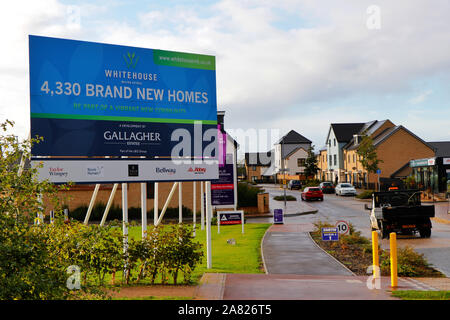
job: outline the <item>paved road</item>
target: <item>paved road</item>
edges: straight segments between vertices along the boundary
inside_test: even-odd
[[[297,224],[312,223],[316,221],[327,221],[333,224],[339,220],[345,220],[354,225],[355,229],[361,232],[364,237],[371,238],[371,232],[368,211],[364,210],[364,205],[366,202],[359,201],[352,197],[338,197],[333,194],[325,194],[324,201],[313,201],[306,203],[319,211],[315,214],[300,216],[290,216],[285,218],[285,224],[293,223]],[[418,252],[423,254],[430,264],[442,272],[448,277],[450,277],[450,223],[443,223],[433,220],[433,226],[431,238],[427,239],[422,239],[417,236],[398,236],[398,247],[410,246]],[[273,196],[283,194],[283,190],[272,185],[266,185],[265,190],[269,193],[271,209],[278,208],[283,208],[283,202],[273,200]],[[296,205],[301,206],[300,192],[296,190],[291,191],[287,189],[287,194],[295,196],[298,200],[295,202],[289,202],[288,210],[294,210]],[[446,211],[447,203],[438,203],[436,206],[437,210]],[[385,239],[380,242],[383,249],[389,249],[389,240]],[[249,219],[249,222],[261,222],[261,219]],[[263,221],[272,222],[272,219],[268,218]]]

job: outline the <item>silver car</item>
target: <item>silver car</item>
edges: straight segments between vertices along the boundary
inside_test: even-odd
[[[347,183],[339,183],[335,188],[335,194],[338,195],[342,196],[349,195],[355,196],[357,194],[356,190],[351,184]]]

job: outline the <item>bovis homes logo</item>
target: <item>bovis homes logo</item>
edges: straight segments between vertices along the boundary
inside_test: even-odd
[[[196,174],[202,174],[206,173],[206,168],[200,167],[190,167],[188,170],[188,172]]]

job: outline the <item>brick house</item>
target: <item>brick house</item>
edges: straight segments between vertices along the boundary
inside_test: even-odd
[[[327,152],[327,147],[322,147],[316,155],[318,170],[315,178],[321,181],[326,181],[327,179],[327,165],[328,161]]]
[[[368,182],[372,183],[372,189],[377,185],[378,175],[375,173],[368,173],[361,165],[360,158],[356,153],[364,133],[371,137],[378,157],[382,162],[379,162],[380,178],[390,178],[396,173],[400,172],[410,160],[420,158],[425,158],[434,156],[435,150],[432,146],[420,138],[403,126],[394,124],[389,120],[379,121],[375,120],[365,124],[343,148],[344,164],[344,180],[358,186],[363,186]]]
[[[264,152],[246,153],[245,154],[244,164],[246,173],[246,179],[253,182],[260,181],[267,178],[263,177],[264,172],[271,166],[273,158],[273,151]]]

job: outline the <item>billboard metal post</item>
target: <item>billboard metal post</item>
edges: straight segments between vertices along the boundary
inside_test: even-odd
[[[200,210],[201,218],[201,230],[204,230],[204,226],[205,222],[204,223],[205,213],[205,208],[204,189],[204,183],[202,180],[200,183],[200,196],[201,194],[200,200],[201,212]]]
[[[178,204],[179,210],[179,222],[181,225],[182,221],[182,182],[178,182],[179,200],[178,198],[179,202]]]
[[[155,225],[156,226],[158,226],[161,222],[162,218],[163,218],[169,204],[173,196],[178,185],[178,182],[174,182],[174,183],[168,197],[162,210]]]
[[[141,183],[141,213],[142,235],[142,239],[144,239],[147,235],[147,200],[146,202],[147,196],[147,187],[146,183]]]
[[[112,190],[106,207],[101,221],[100,226],[103,226],[106,221],[106,219],[113,201],[114,199],[115,194],[118,187],[118,183],[115,183]]]
[[[94,191],[92,195],[91,200],[89,205],[88,210],[85,217],[84,224],[87,225],[93,208],[95,202],[100,186],[100,184],[96,184],[95,187]]]
[[[212,268],[212,256],[211,249],[212,251],[211,240],[211,208],[212,210],[211,201],[211,185],[210,181],[205,182],[206,194],[206,231],[207,253],[207,268],[210,269]]]
[[[125,255],[125,256],[127,256],[128,247],[128,206],[127,183],[122,183],[122,200],[123,232],[123,251]],[[126,275],[128,271],[129,273],[128,266],[128,261],[127,257],[125,259],[124,274]]]
[[[158,182],[155,182],[154,185],[154,224],[156,227],[158,219],[159,201],[159,192],[158,188],[159,186]]]
[[[196,183],[197,182],[193,181],[193,232],[194,238],[196,235]]]

